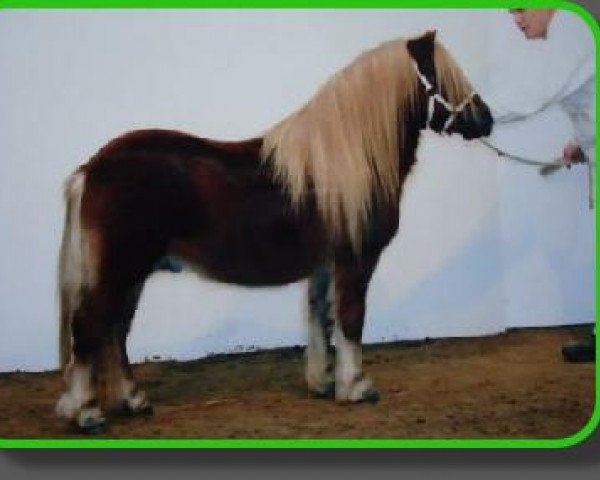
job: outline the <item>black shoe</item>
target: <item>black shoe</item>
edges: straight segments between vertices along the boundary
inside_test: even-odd
[[[573,343],[563,346],[562,351],[563,357],[565,361],[575,363],[587,363],[595,361],[595,340],[590,342],[585,342]]]

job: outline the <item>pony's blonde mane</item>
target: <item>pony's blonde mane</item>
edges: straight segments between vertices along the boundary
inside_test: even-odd
[[[330,235],[336,240],[347,237],[357,252],[361,245],[364,229],[374,202],[398,202],[400,187],[398,163],[403,154],[405,127],[402,117],[404,112],[415,107],[418,80],[404,39],[390,41],[360,55],[355,61],[332,77],[307,104],[266,132],[261,153],[263,160],[270,163],[276,179],[287,189],[294,207],[301,207],[309,188],[313,189],[318,210]],[[436,45],[435,53],[438,78],[446,87],[449,102],[463,94],[463,79],[444,49]]]
[[[436,43],[434,49],[434,58],[437,81],[447,101],[456,106],[459,104],[473,92],[472,86],[454,59],[441,44]]]

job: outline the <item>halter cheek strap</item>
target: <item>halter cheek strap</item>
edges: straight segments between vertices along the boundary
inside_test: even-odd
[[[449,103],[439,92],[435,91],[431,83],[420,70],[417,63],[413,60],[413,64],[417,75],[425,89],[428,96],[428,110],[426,123],[429,128],[433,118],[436,102],[441,104],[445,108],[448,113],[448,117],[445,122],[441,132],[448,133],[448,130],[457,117],[465,108],[475,95],[475,91],[473,91],[456,107]]]

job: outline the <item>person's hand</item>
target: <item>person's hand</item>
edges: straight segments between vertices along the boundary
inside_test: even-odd
[[[585,157],[583,152],[579,146],[573,142],[569,142],[563,149],[563,160],[567,163],[567,167],[570,167],[571,164],[579,163],[583,163],[585,161]]]

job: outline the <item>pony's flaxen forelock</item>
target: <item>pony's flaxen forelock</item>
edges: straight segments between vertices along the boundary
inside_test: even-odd
[[[317,207],[325,225],[334,241],[346,237],[357,251],[361,246],[364,229],[374,202],[397,202],[400,186],[398,163],[403,156],[405,129],[403,113],[415,108],[418,82],[404,39],[387,42],[359,56],[355,61],[332,77],[307,104],[265,133],[261,157],[271,164],[275,179],[286,189],[294,207],[301,207],[308,188],[314,189]],[[438,77],[447,87],[450,101],[462,94],[465,80],[442,47],[435,49]]]

